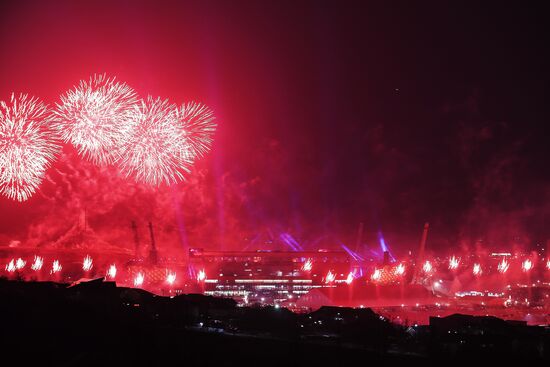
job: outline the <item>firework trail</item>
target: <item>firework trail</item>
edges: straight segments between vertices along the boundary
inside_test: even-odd
[[[311,259],[307,259],[304,263],[302,267],[302,270],[306,272],[310,272],[312,269],[312,261]]]
[[[394,274],[400,276],[404,274],[405,272],[405,266],[401,263],[395,268],[394,273]]]
[[[40,271],[43,265],[43,258],[39,256],[36,256],[35,255],[33,264],[31,265],[31,269],[35,271]]]
[[[195,157],[202,157],[209,151],[213,141],[213,135],[216,129],[215,117],[212,111],[206,106],[202,104],[193,102],[183,104],[180,108],[175,110],[175,117],[178,123],[183,129],[185,138],[187,139],[191,153]]]
[[[14,259],[10,259],[12,260],[7,264],[5,268],[7,272],[15,272],[16,268],[15,261]]]
[[[92,258],[88,255],[85,258],[84,257],[82,269],[85,271],[89,271],[91,270],[93,266],[93,262]]]
[[[29,199],[37,189],[42,181],[46,170],[54,159],[60,147],[56,133],[52,126],[52,115],[45,104],[35,98],[22,94],[18,96],[12,94],[9,103],[0,100],[0,193],[11,199],[22,201]]]
[[[16,261],[15,265],[17,270],[21,270],[25,267],[26,263],[22,258],[18,258]]]
[[[425,273],[431,273],[433,269],[433,267],[430,261],[426,261],[423,266],[423,268],[422,268]]]
[[[371,280],[375,282],[380,280],[382,275],[382,273],[380,269],[375,269],[372,275],[371,276]]]
[[[353,282],[354,278],[353,272],[349,272],[349,273],[345,281],[349,286],[352,282]]]
[[[113,78],[108,78],[104,75],[93,75],[88,82],[82,81],[71,90],[62,95],[60,103],[56,105],[54,126],[63,140],[72,143],[77,149],[79,154],[97,164],[102,165],[110,164],[116,161],[120,152],[119,148],[132,128],[132,117],[137,99],[136,93],[124,83],[118,82]]]
[[[330,270],[329,270],[325,278],[325,283],[328,284],[329,284],[334,282],[336,278],[336,274],[335,274]]]
[[[62,269],[62,267],[59,261],[60,260],[54,260],[52,264],[51,274],[54,274],[60,272]]]
[[[139,287],[143,284],[144,278],[144,276],[140,271],[136,276],[134,280],[134,285],[135,287]]]
[[[508,262],[504,257],[499,264],[498,263],[497,269],[499,272],[503,274],[506,273],[509,268],[509,264]]]
[[[119,167],[126,176],[133,176],[136,181],[158,186],[164,183],[169,185],[184,180],[190,169],[194,159],[193,148],[183,127],[177,123],[175,107],[166,100],[156,99],[149,97],[134,109],[133,130],[124,142]]]
[[[204,270],[200,270],[198,273],[197,277],[197,281],[202,282],[206,280],[206,274]]]
[[[478,276],[482,274],[482,269],[480,264],[476,263],[475,263],[472,271],[474,275]]]
[[[460,261],[454,255],[450,258],[449,263],[449,269],[452,270],[456,270],[458,268]]]
[[[112,279],[114,279],[115,278],[117,273],[117,269],[115,264],[111,264],[107,272],[108,277]]]

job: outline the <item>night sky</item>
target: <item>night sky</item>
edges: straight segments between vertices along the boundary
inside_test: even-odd
[[[131,246],[130,221],[135,218],[142,227],[150,220],[156,224],[162,248],[200,247],[248,249],[265,247],[265,241],[289,232],[306,248],[335,246],[341,243],[354,245],[358,224],[363,221],[366,248],[377,248],[378,231],[396,252],[417,247],[424,221],[430,222],[431,230],[428,247],[436,251],[477,246],[500,249],[518,246],[526,249],[550,239],[550,143],[546,132],[549,119],[549,25],[545,11],[532,2],[519,9],[499,2],[466,5],[461,2],[381,2],[377,6],[341,1],[204,1],[190,2],[140,1],[17,1],[0,2],[0,99],[7,100],[11,92],[26,92],[54,105],[60,94],[94,73],[106,73],[128,83],[142,96],[162,96],[176,103],[192,100],[208,104],[216,113],[219,126],[211,153],[198,162],[187,183],[154,189],[135,184],[109,167],[98,168],[80,158],[69,145],[48,173],[40,192],[23,204],[0,198],[0,246],[15,241],[31,246],[45,246],[60,240],[84,211],[98,238],[112,246]]]

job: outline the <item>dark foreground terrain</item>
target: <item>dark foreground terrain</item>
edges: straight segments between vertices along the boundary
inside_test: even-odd
[[[522,323],[508,322],[496,318],[456,315],[432,320],[429,326],[398,327],[369,309],[357,309],[326,307],[308,314],[297,315],[286,310],[267,307],[240,308],[231,300],[194,295],[183,295],[172,298],[155,296],[139,289],[118,288],[112,283],[99,280],[69,287],[63,284],[0,280],[0,327],[2,359],[20,365],[60,366],[157,365],[169,362],[175,366],[343,366],[352,364],[407,363],[422,363],[436,361],[482,360],[534,362],[538,365],[546,364],[550,358],[550,333],[548,328],[528,326]]]

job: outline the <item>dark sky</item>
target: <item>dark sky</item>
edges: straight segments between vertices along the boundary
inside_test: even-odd
[[[24,204],[0,199],[0,241],[18,240],[32,244],[56,241],[85,208],[92,226],[105,241],[127,244],[127,223],[133,218],[157,221],[164,241],[193,246],[244,248],[251,238],[264,239],[288,231],[306,246],[340,241],[354,244],[358,223],[365,222],[365,243],[375,247],[377,231],[382,231],[391,247],[401,250],[417,246],[423,222],[430,221],[432,249],[472,245],[479,240],[490,247],[527,246],[550,239],[550,171],[547,164],[550,151],[546,126],[549,119],[549,27],[544,9],[531,2],[519,7],[500,3],[386,2],[368,6],[368,2],[242,1],[17,1],[0,2],[0,99],[7,99],[12,91],[32,93],[53,105],[61,93],[94,73],[106,73],[127,82],[141,95],[163,96],[177,103],[194,99],[211,106],[218,116],[219,128],[211,154],[199,162],[188,183],[157,190],[139,187],[108,169],[97,169],[77,158],[69,146],[49,173],[40,193]]]

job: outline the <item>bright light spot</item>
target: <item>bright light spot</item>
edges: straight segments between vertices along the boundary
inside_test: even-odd
[[[522,263],[522,268],[524,272],[528,272],[529,271],[533,268],[533,264],[531,260],[527,259]]]
[[[459,259],[457,259],[454,255],[450,258],[449,263],[449,269],[454,270],[458,268],[459,264]]]
[[[405,268],[404,264],[401,263],[395,268],[394,273],[395,275],[402,276],[405,272]]]
[[[111,264],[108,269],[107,274],[109,278],[113,279],[115,278],[117,273],[117,269],[115,264]]]
[[[18,258],[16,261],[15,266],[17,270],[21,270],[25,267],[26,263],[22,258]]]
[[[32,270],[37,271],[41,269],[43,265],[43,258],[39,256],[35,256],[34,259],[33,264],[32,262],[31,268]]]
[[[504,257],[499,264],[498,263],[497,269],[499,272],[503,274],[506,273],[509,268],[509,264],[508,262]]]
[[[15,261],[13,258],[6,266],[5,268],[7,272],[14,272],[16,269]]]
[[[354,279],[353,273],[351,272],[350,272],[347,277],[346,280],[346,282],[348,285],[352,283]]]
[[[58,260],[54,260],[52,264],[52,268],[51,272],[52,274],[60,272],[62,269],[62,267],[59,261]]]
[[[547,259],[546,266],[547,270],[550,270],[550,258],[548,261]]]
[[[93,266],[93,262],[92,258],[88,255],[84,258],[82,269],[85,271],[89,271],[91,270]]]
[[[176,273],[172,272],[169,272],[167,275],[166,279],[167,283],[169,283],[171,285],[175,282],[176,278]]]
[[[380,269],[375,269],[372,275],[371,276],[371,280],[373,281],[377,281],[381,279],[381,277],[382,273]]]
[[[480,264],[476,263],[475,263],[472,270],[474,275],[477,276],[481,275],[482,273],[482,269]]]
[[[307,259],[304,263],[302,267],[303,272],[304,271],[309,272],[312,270],[312,261],[311,259]]]
[[[426,273],[430,273],[433,269],[432,265],[430,261],[426,261],[423,266],[423,271]]]
[[[325,278],[325,282],[326,284],[333,283],[335,281],[336,275],[329,270]]]
[[[144,276],[140,271],[136,276],[134,280],[134,286],[137,287],[141,286],[143,284],[144,278]]]
[[[197,280],[200,282],[202,282],[206,280],[206,274],[204,270],[202,269],[198,272],[197,276]]]

